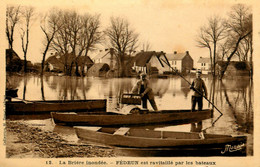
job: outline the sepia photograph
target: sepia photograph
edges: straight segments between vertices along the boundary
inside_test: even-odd
[[[258,22],[260,18],[260,10],[256,1],[241,1],[171,0],[78,0],[26,1],[9,0],[1,3],[0,25],[1,29],[1,104],[1,150],[0,166],[47,166],[51,167],[74,166],[187,166],[257,166],[258,127],[257,100],[258,48],[260,37],[260,26]]]

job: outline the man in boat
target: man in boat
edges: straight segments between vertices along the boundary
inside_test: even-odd
[[[158,111],[158,109],[154,99],[154,94],[150,86],[149,81],[146,77],[146,75],[145,73],[141,73],[140,76],[140,81],[139,79],[134,87],[133,86],[132,93],[136,93],[141,95],[142,105],[143,108],[147,109],[147,99],[148,99],[151,105],[155,111]]]
[[[201,78],[201,71],[197,71],[196,74],[196,80],[195,78],[191,85],[190,90],[191,88],[194,92],[194,93],[192,97],[192,112],[194,112],[195,111],[196,103],[198,103],[198,110],[201,111],[203,106],[203,94],[207,99],[207,89],[204,82]]]

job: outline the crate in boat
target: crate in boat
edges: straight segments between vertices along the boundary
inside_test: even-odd
[[[121,97],[121,103],[124,104],[131,104],[140,105],[141,103],[141,96],[138,94],[123,94]]]

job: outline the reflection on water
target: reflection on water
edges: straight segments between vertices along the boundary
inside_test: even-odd
[[[124,93],[129,93],[136,82],[138,78],[88,78],[61,76],[44,76],[42,77],[30,75],[25,77],[21,76],[8,76],[8,79],[14,88],[18,88],[18,98],[29,100],[66,100],[89,99],[107,99],[108,104],[107,109],[109,111],[121,108],[119,97]],[[185,131],[199,131],[208,128],[207,133],[234,134],[244,134],[252,136],[253,132],[253,83],[250,78],[240,77],[229,79],[224,79],[223,81],[207,78],[203,78],[208,90],[208,97],[223,114],[223,116],[216,122],[215,126],[211,127],[212,122],[219,116],[219,113],[215,110],[213,119],[209,119],[199,123],[176,126],[168,126],[163,127],[164,130]],[[166,79],[160,79],[154,78],[150,79],[155,96],[155,100],[159,109],[191,109],[191,97],[192,93],[189,88],[189,84],[184,80],[177,76]],[[60,132],[66,134],[67,138],[76,138],[67,134],[74,131],[62,129],[65,127],[56,127],[55,125],[54,131]],[[203,104],[203,108],[212,108],[212,106],[204,99]],[[194,79],[191,75],[185,78],[190,82]],[[148,102],[148,109],[152,109],[152,108]]]

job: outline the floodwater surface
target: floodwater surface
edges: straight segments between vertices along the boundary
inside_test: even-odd
[[[217,80],[213,80],[211,77],[203,76],[202,77],[206,84],[208,92],[208,98],[216,106],[218,110],[214,109],[214,118],[202,121],[202,127],[198,127],[193,124],[178,125],[176,126],[166,125],[162,127],[154,127],[155,129],[171,131],[197,131],[199,129],[206,129],[207,133],[239,135],[248,135],[248,155],[253,155],[253,81],[248,77],[234,77],[229,79]],[[118,110],[124,106],[120,102],[120,96],[124,93],[130,93],[132,88],[138,80],[137,78],[100,78],[57,76],[45,76],[41,77],[34,75],[28,75],[26,76],[8,76],[9,86],[14,88],[18,88],[18,98],[28,100],[56,100],[101,99],[107,99],[107,111]],[[189,82],[191,83],[195,76],[186,76],[187,81],[177,76],[173,76],[166,79],[150,78],[150,83],[155,95],[155,100],[159,109],[191,109],[191,97],[193,93],[189,88]],[[63,136],[67,140],[73,142],[78,142],[78,139],[73,128],[64,126],[56,126],[50,118],[35,118],[28,116],[18,116],[11,119],[22,119],[31,124],[49,130],[56,132]],[[203,108],[213,108],[204,98],[203,104]],[[152,108],[148,101],[148,110]],[[220,114],[219,111],[224,115],[218,119]],[[210,126],[215,122],[214,127]]]

